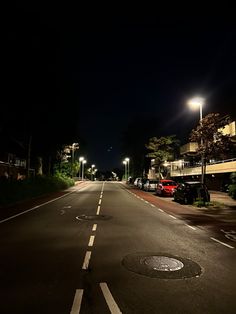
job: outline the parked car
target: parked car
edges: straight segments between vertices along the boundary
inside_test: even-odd
[[[197,181],[193,181],[195,182],[186,182],[178,184],[178,185],[174,192],[174,200],[185,204],[191,204],[198,199],[200,200],[200,199],[204,201],[205,202],[209,202],[210,200],[210,195],[207,186]]]
[[[167,180],[161,179],[158,183],[156,189],[156,194],[160,196],[172,196],[175,189],[176,187],[177,189],[177,183],[175,181],[171,180]]]
[[[144,187],[145,182],[146,184],[147,179],[145,178],[141,179],[140,179],[138,183],[139,190],[140,188],[142,190]]]
[[[158,181],[156,180],[147,179],[143,186],[143,189],[146,191],[155,191],[156,189],[156,188]]]
[[[134,185],[138,187],[138,183],[140,179],[141,180],[140,176],[139,178],[138,176],[134,181]]]

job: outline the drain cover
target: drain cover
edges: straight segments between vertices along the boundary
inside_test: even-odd
[[[161,271],[175,271],[179,270],[184,267],[184,264],[180,261],[176,259],[164,256],[148,256],[150,257],[146,257],[142,260],[141,258],[140,262],[146,265],[154,270]]]
[[[107,220],[111,218],[111,216],[105,215],[88,215],[82,214],[84,215],[80,215],[75,218],[78,220],[84,220],[88,221],[95,220]]]
[[[168,279],[181,279],[185,278],[198,277],[201,273],[201,268],[198,264],[194,262],[189,259],[164,253],[142,252],[126,255],[122,261],[123,266],[130,271],[153,278]]]

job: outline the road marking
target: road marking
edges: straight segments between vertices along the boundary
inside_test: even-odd
[[[196,230],[196,228],[191,226],[187,224],[185,225],[194,230]]]
[[[160,212],[164,212],[162,209],[158,208],[157,208]]]
[[[151,204],[149,204],[153,207],[155,207],[155,205]]]
[[[79,314],[82,300],[83,293],[83,289],[77,289],[75,294],[73,303],[72,308],[70,314]]]
[[[100,195],[100,199],[102,199],[102,197],[104,196]]]
[[[92,237],[91,235],[89,241],[88,246],[91,246],[89,247],[93,246],[94,242],[95,236],[92,235]]]
[[[211,238],[212,240],[217,242],[223,245],[232,249],[234,249],[234,247],[225,243],[218,240],[212,237]]]
[[[145,203],[150,203],[147,201],[145,201]]]
[[[87,251],[85,255],[85,256],[82,268],[83,269],[85,270],[88,269],[89,265],[89,263],[91,256],[91,251]]]
[[[69,205],[67,206],[62,207],[64,208],[67,209],[65,208],[69,208],[73,207]]]
[[[122,314],[122,313],[119,308],[114,299],[106,283],[100,283],[100,286],[105,299],[111,313],[112,314]]]
[[[99,215],[100,211],[100,206],[98,206],[97,211],[97,213],[95,214]]]
[[[9,217],[0,221],[0,223],[3,223],[10,220],[27,213],[36,209],[50,203],[55,201],[72,193],[74,193],[74,191],[73,191],[66,193],[66,194],[49,201],[46,202],[36,206],[30,209],[24,211],[15,215]]]
[[[102,200],[100,198],[99,201],[99,206],[101,204]]]
[[[170,217],[174,219],[178,219],[174,216],[169,214]]]
[[[60,215],[61,215],[65,214],[65,210],[60,210]]]
[[[96,231],[97,227],[97,224],[94,224],[92,230],[92,231]]]

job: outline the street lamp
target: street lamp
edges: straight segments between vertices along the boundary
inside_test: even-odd
[[[82,160],[82,182],[84,179],[84,165],[88,162],[86,160]]]
[[[127,181],[129,177],[129,165],[130,159],[129,158],[125,158],[125,160],[127,163]]]
[[[79,149],[79,144],[77,143],[73,143],[70,148],[71,148],[72,153],[71,164],[71,175],[73,178],[73,172],[74,158],[74,153],[76,149]]]
[[[205,103],[205,99],[201,97],[194,97],[188,101],[188,104],[191,109],[195,110],[199,108],[200,114],[200,125],[202,128],[202,108]],[[204,183],[204,155],[202,151],[201,156],[201,183]],[[202,134],[201,132],[201,136],[200,143],[202,147],[203,145],[203,141]]]
[[[91,182],[93,179],[93,169],[95,166],[93,163],[91,166]]]
[[[80,163],[79,174],[80,179],[82,176],[82,162],[84,159],[84,157],[80,157],[79,160]]]
[[[127,162],[125,159],[123,162],[125,170],[125,177],[124,175],[126,181],[127,175]]]

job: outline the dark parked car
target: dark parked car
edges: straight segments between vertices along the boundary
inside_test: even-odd
[[[185,204],[191,204],[195,201],[198,200],[202,200],[205,202],[209,202],[210,200],[210,194],[209,194],[207,186],[197,181],[193,181],[195,182],[189,182],[179,183],[173,194],[174,198],[174,200]]]

